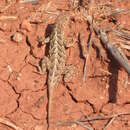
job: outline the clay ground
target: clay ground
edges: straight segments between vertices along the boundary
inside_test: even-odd
[[[66,29],[66,38],[70,43],[73,37],[75,42],[73,47],[66,50],[67,58],[67,64],[72,64],[76,66],[76,73],[72,80],[66,84],[61,80],[58,87],[54,89],[52,105],[52,122],[55,130],[126,130],[130,130],[130,86],[128,74],[103,47],[102,50],[102,54],[106,59],[102,61],[96,48],[90,47],[89,56],[86,73],[86,80],[83,82],[83,75],[84,59],[81,53],[81,48],[79,44],[78,35],[80,33],[84,34],[83,40],[86,48],[90,33],[89,25],[82,17],[78,8],[85,9],[88,14],[93,15],[101,28],[113,28],[118,25],[119,27],[130,31],[130,12],[128,11],[115,14],[112,18],[110,15],[113,10],[117,11],[122,9],[126,10],[130,9],[130,1],[128,0],[85,0],[80,1],[76,0],[39,0],[38,3],[24,3],[24,0],[0,0],[0,122],[3,118],[8,123],[0,123],[0,130],[12,130],[17,128],[11,128],[9,122],[24,130],[46,130],[47,102],[48,102],[47,95],[47,87],[46,82],[47,78],[46,74],[42,75],[38,74],[35,65],[38,65],[40,60],[45,56],[46,46],[39,46],[39,39],[43,38],[51,32],[47,30],[49,24],[53,24],[58,14],[62,11],[71,12],[75,13],[68,26]],[[125,40],[118,37],[111,33],[109,37],[111,41],[122,44],[126,43],[130,47],[130,40]],[[123,51],[128,58],[130,58],[130,54],[128,50],[123,48]],[[98,37],[96,41],[102,47]]]

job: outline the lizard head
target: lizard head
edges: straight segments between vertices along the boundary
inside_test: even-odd
[[[57,17],[56,22],[57,23],[64,27],[65,26],[68,24],[69,20],[69,15],[66,14],[66,13],[62,13]]]

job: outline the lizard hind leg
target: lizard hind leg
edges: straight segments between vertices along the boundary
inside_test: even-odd
[[[68,40],[64,39],[64,44],[65,48],[75,47],[74,46],[74,45],[76,41],[77,40],[72,39],[72,42],[68,44],[67,45],[67,41]]]
[[[76,73],[76,67],[73,65],[66,65],[63,72],[64,77],[63,78],[65,83],[69,82],[73,79],[72,78]]]

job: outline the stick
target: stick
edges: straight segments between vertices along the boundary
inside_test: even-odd
[[[5,118],[0,118],[0,123],[12,128],[15,130],[23,130],[23,129],[17,126],[9,121]]]
[[[115,119],[117,117],[114,117],[110,119],[107,123],[103,129],[104,130],[106,130],[112,123]]]
[[[16,20],[18,18],[15,16],[0,16],[0,20]]]
[[[130,34],[121,30],[114,29],[113,32],[118,36],[129,41],[130,39]]]
[[[84,119],[73,120],[64,122],[58,122],[57,125],[65,125],[78,124],[82,126],[87,129],[92,130],[94,129],[90,128],[83,123],[86,122],[90,122],[100,120],[108,120],[109,118],[109,121],[104,128],[105,128],[105,129],[102,130],[106,130],[106,128],[108,128],[109,125],[118,117],[124,115],[130,115],[130,112],[125,112],[127,113],[118,113],[113,115],[107,116],[100,116],[92,117],[88,117]]]
[[[89,51],[87,55],[87,50],[85,46],[85,43],[83,39],[83,34],[80,33],[79,35],[79,39],[81,47],[82,54],[84,59],[84,63],[83,74],[83,82],[85,82],[86,78],[86,72],[88,61],[89,55]]]
[[[99,37],[101,41],[104,45],[105,47],[112,55],[118,62],[127,72],[129,75],[130,73],[130,65],[128,60],[124,53],[122,52],[120,48],[116,48],[111,42],[109,42],[107,35],[105,32],[105,31],[102,30],[95,26],[94,25],[94,29],[96,33]]]
[[[89,127],[83,123],[79,121],[75,121],[75,123],[83,127],[88,130],[92,130],[94,129]]]

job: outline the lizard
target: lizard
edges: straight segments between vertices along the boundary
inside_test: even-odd
[[[45,56],[41,61],[41,68],[42,72],[48,71],[47,84],[48,90],[47,88],[48,97],[47,114],[47,130],[51,129],[50,128],[51,111],[51,107],[53,92],[54,87],[57,87],[60,80],[61,75],[64,75],[64,82],[66,79],[66,82],[69,77],[74,74],[74,71],[72,71],[76,68],[72,65],[67,66],[66,63],[66,52],[65,54],[66,47],[70,47],[72,45],[73,47],[73,44],[71,44],[67,46],[64,34],[64,29],[67,24],[69,21],[69,16],[65,14],[60,14],[56,19],[53,29],[49,37],[45,38],[44,43],[49,43],[49,49],[48,56]]]

